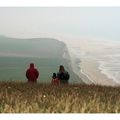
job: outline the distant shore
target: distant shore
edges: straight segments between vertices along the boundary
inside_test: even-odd
[[[116,48],[115,47],[111,45],[113,44],[106,41],[88,40],[86,39],[82,40],[82,39],[76,42],[73,42],[69,41],[69,43],[66,42],[71,59],[71,62],[72,68],[75,74],[77,74],[82,80],[85,84],[106,85],[104,86],[120,86],[119,77],[115,76],[117,72],[118,74],[119,68],[115,66],[119,66],[119,64],[112,64],[112,63],[110,64],[111,60],[113,62],[117,59],[117,62],[119,63],[117,58],[116,57],[113,60],[110,56],[109,58],[109,54],[111,56],[115,54],[117,52],[115,51],[120,52],[115,49],[114,53],[112,48]],[[103,68],[100,69],[100,65],[102,65],[98,63],[102,60],[103,60],[106,64],[108,59],[108,68],[106,67],[105,69]],[[110,71],[109,66],[110,66],[113,71],[114,72]],[[117,80],[111,79],[114,77],[116,77]],[[111,49],[106,49],[109,47]],[[116,71],[115,70],[116,68],[118,71]],[[106,72],[103,71],[107,70],[106,71]]]
[[[69,82],[72,83],[76,84],[77,82],[77,84],[82,83],[84,83],[82,79],[80,79],[82,78],[78,76],[74,71],[71,64],[71,59],[70,52],[66,44],[65,45],[65,46],[63,50],[63,56],[62,56],[64,60],[64,63],[66,68],[65,68],[70,74],[70,78]]]
[[[79,68],[79,64],[83,61],[80,61],[77,63],[74,61],[76,59],[73,57],[73,53],[72,53],[69,45],[65,43],[66,47],[65,49],[65,53],[63,57],[64,58],[67,60],[69,60],[69,63],[67,63],[69,66],[69,68],[72,72],[77,78],[77,83],[80,84],[78,83],[90,84],[94,84],[92,80],[91,82],[91,80],[85,72],[84,74],[84,70],[83,72],[81,66]],[[74,60],[72,60],[73,58]]]
[[[92,80],[94,83],[94,84],[99,85],[114,86],[116,86],[116,84],[113,80],[108,78],[106,75],[102,74],[100,70],[98,69],[98,65],[96,61],[84,60],[81,62],[81,67],[82,71],[84,74],[85,75],[89,77],[88,79]]]

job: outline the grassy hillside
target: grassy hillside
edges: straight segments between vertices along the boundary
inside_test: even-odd
[[[47,84],[36,84],[20,83],[0,82],[0,112],[3,113],[119,113],[120,111],[120,87],[107,87],[103,86],[85,85],[72,85],[64,86],[62,85],[58,86],[54,86]]]
[[[11,38],[3,36],[0,36],[0,56],[11,56],[15,57],[13,56],[22,57],[29,57],[46,58],[61,58],[61,57],[63,54],[63,52],[65,45],[64,43],[59,41],[55,39],[49,38],[35,38],[25,39],[15,38]]]
[[[0,36],[0,82],[1,80],[8,81],[15,80],[26,81],[25,72],[31,62],[35,63],[35,65],[39,71],[40,72],[40,76],[39,77],[38,82],[43,82],[43,83],[47,82],[47,83],[51,82],[51,77],[54,72],[58,72],[59,66],[60,64],[64,65],[66,70],[70,73],[71,77],[70,78],[70,82],[78,83],[83,81],[76,75],[75,75],[70,67],[70,58],[65,44],[55,39],[49,38],[33,38],[27,39],[13,38],[2,36]],[[66,57],[64,58],[63,59],[63,54]],[[71,80],[74,79],[74,81]]]
[[[52,58],[40,58],[42,59],[34,58],[29,58],[13,57],[0,57],[0,81],[2,80],[6,81],[10,80],[8,81],[14,80],[27,81],[25,74],[25,73],[29,66],[30,62],[36,63],[35,64],[35,65],[39,71],[40,75],[38,79],[38,82],[49,82],[47,83],[51,82],[51,77],[53,73],[53,72],[57,72],[60,64],[61,63],[64,61],[62,59]]]

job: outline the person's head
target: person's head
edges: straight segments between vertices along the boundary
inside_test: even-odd
[[[63,65],[60,65],[59,70],[59,72],[64,72],[65,70]]]
[[[34,68],[34,63],[30,63],[30,68]]]
[[[52,78],[56,78],[57,77],[55,72],[54,74],[53,72],[53,74]]]

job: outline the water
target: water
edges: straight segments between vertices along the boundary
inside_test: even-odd
[[[104,56],[104,59],[103,60],[98,62],[99,64],[99,68],[103,74],[107,75],[109,77],[107,78],[113,79],[116,83],[120,83],[120,54],[115,54],[117,55],[113,54],[110,54],[112,55],[108,55]]]
[[[120,42],[118,41],[112,41],[108,42],[108,44],[106,44],[103,50],[105,51],[105,54],[99,56],[98,61],[99,67],[98,67],[101,71],[101,73],[105,74],[108,78],[112,79],[116,84],[120,84]]]
[[[97,63],[98,64],[98,68],[102,74],[106,75],[106,76],[114,81],[116,85],[119,84],[120,84],[120,41],[104,40],[83,40],[75,41],[75,40],[68,44],[69,51],[71,55],[71,63],[73,67],[73,71],[81,77],[81,73],[80,75],[81,70],[80,66],[84,60],[91,61],[93,61]],[[86,77],[90,79],[89,76],[86,75]]]

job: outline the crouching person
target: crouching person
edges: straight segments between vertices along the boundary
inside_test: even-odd
[[[52,80],[52,85],[59,85],[60,83],[59,79],[57,77],[56,73],[53,73]]]
[[[30,66],[28,70],[27,68],[26,75],[26,76],[28,80],[28,82],[32,82],[37,83],[37,81],[39,74],[38,70],[35,68],[33,63],[30,63]]]

